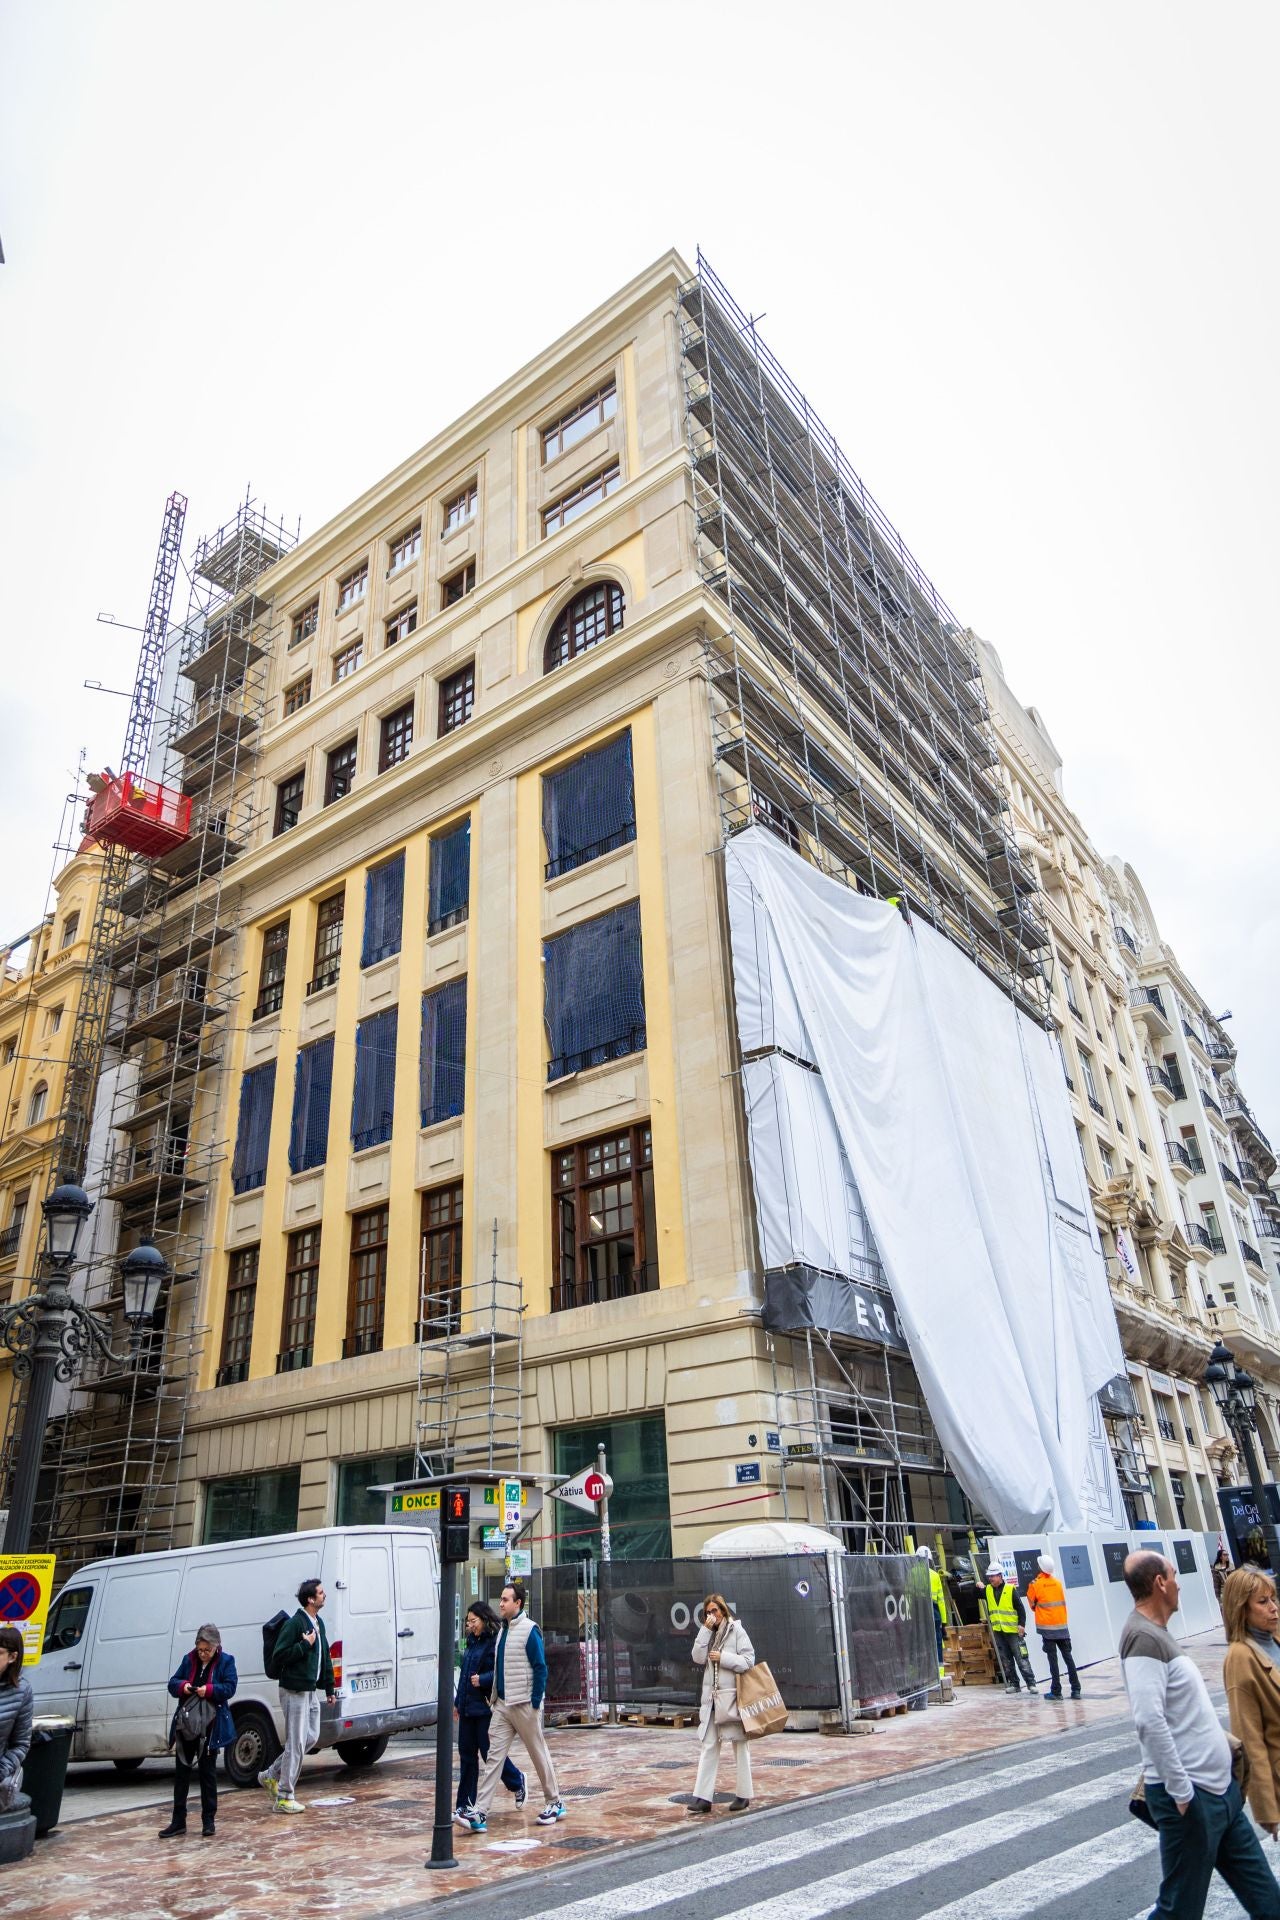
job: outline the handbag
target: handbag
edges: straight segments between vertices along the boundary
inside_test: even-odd
[[[180,1741],[190,1748],[198,1748],[204,1740],[217,1717],[217,1708],[211,1700],[192,1693],[182,1699],[174,1716],[172,1744]]]
[[[744,1733],[748,1741],[783,1731],[789,1714],[767,1662],[758,1661],[750,1668],[736,1675],[737,1706]]]

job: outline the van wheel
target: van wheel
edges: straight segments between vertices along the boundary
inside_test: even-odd
[[[136,1773],[144,1763],[144,1757],[131,1757],[129,1758],[117,1759],[112,1763],[118,1771],[126,1775]]]
[[[269,1714],[261,1709],[250,1707],[234,1714],[235,1740],[224,1750],[224,1767],[230,1783],[239,1788],[256,1787],[258,1775],[282,1750]]]
[[[372,1766],[383,1756],[389,1743],[389,1735],[380,1736],[336,1743],[335,1750],[346,1765],[354,1769],[364,1769]]]

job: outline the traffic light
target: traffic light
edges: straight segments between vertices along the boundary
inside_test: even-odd
[[[466,1563],[470,1554],[470,1488],[465,1486],[449,1486],[444,1489],[441,1506],[442,1522],[442,1562]]]

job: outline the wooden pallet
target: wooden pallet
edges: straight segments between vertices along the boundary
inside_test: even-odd
[[[882,1719],[907,1713],[909,1709],[909,1702],[902,1700],[878,1699],[860,1703],[859,1719]]]

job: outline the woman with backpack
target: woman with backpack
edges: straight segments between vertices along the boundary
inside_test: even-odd
[[[470,1826],[478,1784],[480,1760],[488,1758],[490,1725],[492,1717],[490,1699],[495,1677],[495,1651],[499,1622],[490,1605],[481,1599],[471,1603],[464,1622],[466,1637],[455,1701],[455,1712],[458,1722],[459,1777],[455,1821]],[[517,1807],[524,1805],[527,1793],[525,1775],[507,1758],[502,1769],[502,1783],[514,1796]]]
[[[167,1684],[169,1693],[177,1702],[168,1739],[175,1756],[174,1812],[169,1825],[158,1832],[161,1840],[185,1835],[188,1796],[193,1772],[199,1775],[203,1837],[214,1837],[217,1806],[216,1761],[218,1751],[234,1742],[235,1730],[228,1703],[239,1683],[234,1658],[222,1648],[220,1632],[216,1625],[206,1624],[198,1628],[194,1645]]]

